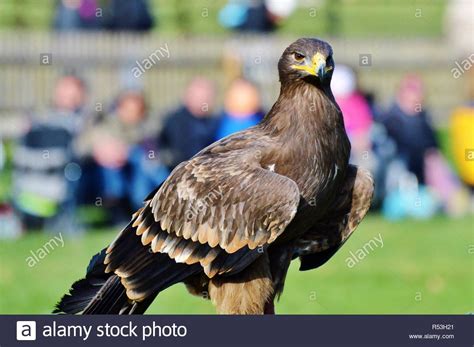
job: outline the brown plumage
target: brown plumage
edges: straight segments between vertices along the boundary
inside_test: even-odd
[[[160,291],[178,282],[184,282],[192,294],[210,297],[220,313],[243,314],[273,313],[273,299],[282,292],[286,273],[292,259],[301,258],[301,270],[316,268],[328,260],[353,232],[369,208],[373,190],[373,182],[368,172],[349,165],[350,144],[346,135],[341,112],[330,90],[330,81],[334,65],[330,44],[316,39],[299,39],[285,50],[278,64],[281,86],[280,96],[261,124],[218,141],[177,167],[163,184],[145,200],[144,207],[134,214],[131,222],[106,249],[94,257],[89,266],[86,278],[77,282],[57,306],[57,312],[76,313],[143,313]]]

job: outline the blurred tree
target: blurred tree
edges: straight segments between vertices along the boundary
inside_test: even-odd
[[[188,34],[192,32],[193,23],[192,18],[189,12],[190,3],[179,0],[174,0],[175,13],[176,27],[181,34]]]
[[[24,9],[25,1],[23,0],[18,0],[13,3],[13,8],[12,25],[15,27],[20,28],[28,26],[24,18],[24,13],[25,13]]]
[[[327,16],[326,23],[326,31],[329,36],[337,37],[340,33],[340,23],[341,0],[327,0],[325,5],[326,9]]]

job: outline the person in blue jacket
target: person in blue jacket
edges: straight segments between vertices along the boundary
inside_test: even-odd
[[[238,79],[233,81],[226,93],[225,98],[224,110],[220,118],[216,134],[216,139],[219,139],[257,124],[263,119],[263,113],[261,109],[260,93],[254,84],[244,79]]]

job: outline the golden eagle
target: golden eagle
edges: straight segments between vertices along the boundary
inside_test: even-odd
[[[286,274],[291,261],[300,257],[302,271],[321,266],[339,249],[355,229],[369,208],[373,192],[373,180],[367,171],[348,164],[350,147],[341,112],[331,92],[330,83],[334,68],[333,51],[328,43],[314,38],[302,38],[291,44],[283,53],[278,64],[281,89],[278,99],[260,124],[216,142],[176,167],[165,182],[147,197],[142,208],[134,214],[130,223],[109,246],[92,259],[85,278],[77,281],[57,305],[55,312],[91,314],[142,314],[161,291],[174,284],[184,282],[192,294],[208,293],[219,313],[236,314],[274,313],[274,299],[282,292]]]

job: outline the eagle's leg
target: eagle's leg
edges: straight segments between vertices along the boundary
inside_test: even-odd
[[[269,299],[265,304],[264,309],[264,314],[269,315],[274,315],[275,313],[275,308],[273,298]]]
[[[266,253],[261,256],[251,265],[243,271],[237,274],[229,276],[219,276],[211,280],[209,284],[209,291],[210,297],[219,314],[264,314],[268,302],[273,299],[273,287],[268,258]]]

